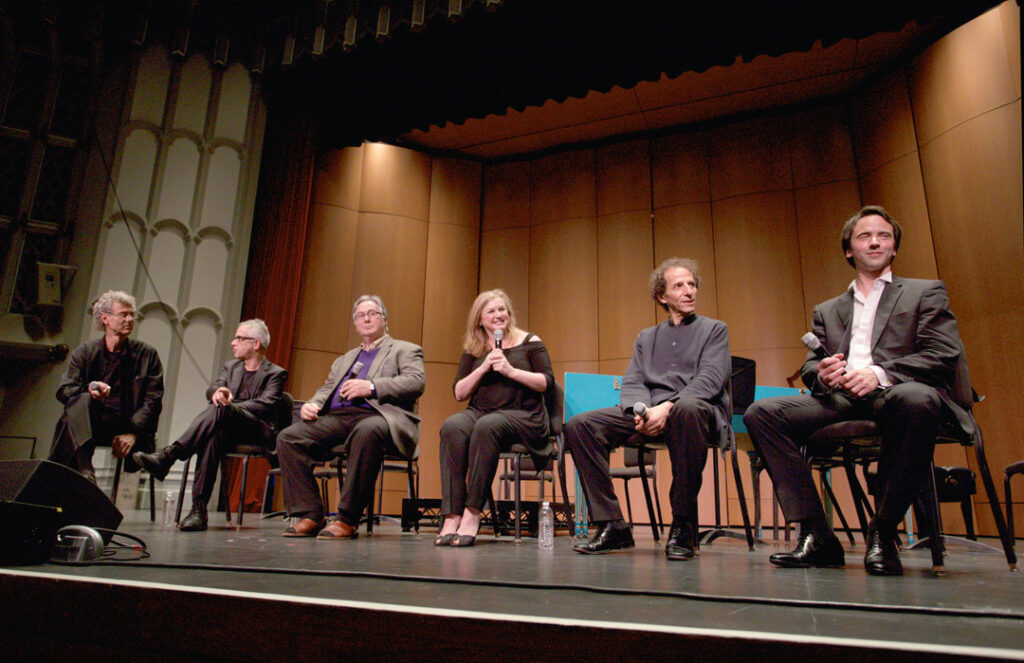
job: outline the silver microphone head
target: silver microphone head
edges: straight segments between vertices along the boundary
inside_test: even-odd
[[[359,375],[364,366],[362,362],[358,361],[352,366],[348,374],[352,377],[355,377]]]
[[[802,343],[809,349],[813,351],[821,347],[821,344],[818,338],[811,332],[806,332],[801,338]]]
[[[91,391],[99,391],[101,383],[98,381],[93,381],[89,383],[88,389]]]
[[[502,343],[503,339],[503,329],[495,329],[494,334],[494,340],[496,348],[501,348]]]
[[[640,417],[646,421],[647,415],[647,406],[642,402],[636,402],[633,407],[633,411],[635,415]]]

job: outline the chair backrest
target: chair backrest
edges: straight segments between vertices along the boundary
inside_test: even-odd
[[[564,421],[578,414],[596,409],[618,405],[620,400],[621,376],[565,372],[564,401]]]
[[[749,359],[732,355],[731,360],[732,368],[731,372],[732,406],[731,415],[743,415],[755,399],[756,377],[756,361]]]
[[[960,347],[961,351],[957,363],[951,397],[961,407],[970,413],[976,400],[976,395],[971,384],[965,349],[961,340]]]
[[[545,405],[549,420],[549,434],[552,436],[557,436],[561,434],[563,428],[564,406],[564,391],[557,381],[553,381],[552,386],[544,393]]]
[[[277,405],[276,420],[274,424],[275,433],[279,432],[293,423],[293,411],[295,407],[295,402],[292,396],[288,391],[283,391]]]

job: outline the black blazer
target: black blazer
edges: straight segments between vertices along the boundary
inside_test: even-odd
[[[265,434],[270,435],[275,431],[278,417],[277,407],[282,395],[288,374],[285,369],[264,358],[256,373],[257,394],[254,398],[243,400],[232,400],[232,404],[265,424]],[[219,387],[227,387],[231,392],[233,397],[237,396],[245,371],[244,361],[233,358],[224,364],[218,376],[211,384],[206,393],[207,400],[212,402],[212,396]]]
[[[893,277],[892,283],[886,283],[876,311],[871,339],[871,352],[874,363],[883,369],[893,383],[917,381],[933,387],[967,434],[973,434],[975,426],[971,417],[952,395],[958,364],[963,353],[956,320],[950,308],[948,294],[942,281]],[[844,293],[815,307],[813,315],[813,332],[830,354],[849,352],[854,296],[851,288]],[[826,394],[829,390],[818,380],[817,367],[819,360],[810,351],[801,372],[804,383],[816,394]]]

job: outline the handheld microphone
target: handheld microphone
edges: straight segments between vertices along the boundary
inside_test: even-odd
[[[824,359],[830,356],[818,339],[812,332],[808,332],[801,337],[801,340],[806,347],[813,352],[816,357],[820,360]]]
[[[647,421],[648,418],[647,407],[643,402],[638,402],[634,404],[633,409],[634,414],[642,418],[642,420]]]
[[[495,349],[501,349],[502,345],[503,337],[503,330],[499,329],[495,329],[494,334]]]
[[[363,362],[358,361],[350,368],[348,379],[356,379],[360,373],[363,367]]]
[[[98,381],[93,381],[89,383],[88,388],[91,391],[100,391],[101,385],[102,383]]]

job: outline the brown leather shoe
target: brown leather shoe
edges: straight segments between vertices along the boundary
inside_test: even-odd
[[[348,524],[340,520],[335,519],[317,535],[318,540],[331,540],[354,539],[358,537],[357,527]]]
[[[302,518],[299,522],[294,525],[287,528],[282,536],[295,538],[302,537],[314,537],[325,527],[326,519],[315,520],[308,518]]]

